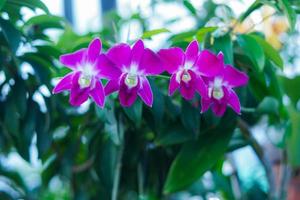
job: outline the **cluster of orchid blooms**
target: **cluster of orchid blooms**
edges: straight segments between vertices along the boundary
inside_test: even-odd
[[[60,58],[61,63],[72,70],[72,71],[60,80],[53,90],[53,93],[58,93],[66,90],[70,91],[70,103],[74,106],[78,106],[85,102],[90,97],[99,107],[103,108],[105,103],[105,97],[114,92],[118,91],[120,104],[125,107],[131,106],[139,96],[145,104],[151,107],[153,103],[153,94],[147,76],[156,76],[166,71],[170,74],[169,93],[170,97],[178,89],[185,100],[192,100],[196,92],[200,94],[202,107],[200,112],[206,112],[211,105],[214,113],[218,116],[222,116],[229,105],[236,113],[240,114],[241,109],[239,99],[233,88],[247,84],[248,80],[248,76],[244,73],[229,65],[224,64],[223,54],[221,52],[216,55],[208,50],[204,50],[200,51],[197,40],[191,42],[188,46],[185,52],[179,47],[174,47],[167,49],[162,49],[157,53],[145,47],[143,41],[139,40],[131,47],[127,44],[123,43],[113,46],[105,53],[101,53],[101,39],[97,38],[90,43],[88,47],[69,54],[62,55]],[[109,80],[104,88],[101,79]]]

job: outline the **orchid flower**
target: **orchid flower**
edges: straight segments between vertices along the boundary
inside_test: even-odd
[[[144,47],[144,44],[142,40],[138,40],[133,46],[132,48],[127,44],[122,43],[115,46],[108,50],[107,57],[116,65],[119,70],[118,72],[113,74],[114,78],[109,81],[105,87],[105,94],[108,95],[115,91],[119,91],[119,98],[121,105],[127,107],[132,105],[135,101],[138,95],[144,102],[144,103],[151,107],[153,103],[153,94],[147,76],[151,76],[156,75],[162,73],[163,69],[159,58],[154,52],[149,49]]]
[[[105,98],[104,89],[101,82],[100,78],[105,78],[110,79],[112,73],[117,70],[114,66],[104,54],[100,54],[102,45],[100,39],[96,38],[89,44],[88,48],[84,48],[77,51],[73,53],[62,55],[60,58],[60,62],[64,65],[73,71],[62,78],[53,90],[54,94],[67,90],[71,91],[70,92],[70,103],[74,106],[78,106],[85,102],[90,96],[99,107],[103,107],[105,102]]]
[[[200,54],[199,49],[198,41],[194,40],[188,46],[184,53],[181,48],[175,47],[167,49],[163,49],[158,52],[159,55],[167,72],[171,75],[169,87],[169,96],[173,95],[178,88],[183,97],[187,100],[191,100],[194,96],[195,92],[197,92],[202,96],[207,95],[207,88],[201,76],[210,77],[215,75],[222,66],[222,55],[215,56],[214,54],[207,50],[203,50]]]
[[[201,112],[204,112],[208,110],[211,105],[214,113],[218,116],[222,116],[226,109],[228,104],[236,113],[240,114],[241,110],[240,102],[238,97],[236,93],[234,92],[233,88],[245,85],[248,81],[248,77],[245,73],[241,72],[233,67],[229,65],[224,65],[223,67],[216,76],[207,78],[203,78],[208,86],[208,95],[202,97],[201,101],[202,107]]]

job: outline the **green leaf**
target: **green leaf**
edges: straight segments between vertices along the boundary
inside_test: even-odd
[[[0,12],[6,2],[8,0],[0,0]]]
[[[264,114],[271,114],[278,115],[279,107],[279,103],[277,99],[273,97],[268,97],[270,96],[266,97],[265,97],[262,102],[258,105],[257,110],[257,112]]]
[[[50,83],[51,77],[51,71],[52,66],[50,62],[42,58],[39,54],[35,53],[25,53],[24,55],[20,57],[20,59],[31,64],[37,76],[39,82],[48,86],[49,89],[51,87]]]
[[[37,144],[38,154],[39,158],[43,158],[41,157],[46,153],[50,146],[52,141],[52,136],[49,131],[50,123],[50,114],[48,113],[37,112],[37,120],[35,130],[36,130],[37,140]]]
[[[166,33],[171,32],[169,30],[165,28],[160,28],[162,29],[158,29],[146,31],[144,32],[141,38],[144,39],[149,39],[153,36],[163,33]]]
[[[132,121],[133,122],[138,126],[140,126],[141,122],[142,112],[142,107],[143,105],[141,100],[137,99],[134,104],[130,107],[123,107],[124,110],[126,114]]]
[[[288,108],[290,119],[290,129],[287,130],[291,132],[287,132],[287,145],[288,160],[290,164],[294,167],[299,167],[300,165],[300,122],[300,113],[296,111],[292,106],[288,107]]]
[[[157,137],[155,141],[156,145],[161,146],[165,146],[183,143],[196,137],[195,136],[194,134],[193,134],[188,130],[181,126],[172,124],[171,125],[162,130],[160,135]]]
[[[289,79],[291,78],[283,77],[283,76],[279,79],[281,79],[282,85],[286,94],[288,95],[294,106],[296,106],[298,101],[299,101],[300,97],[299,87],[300,83],[300,76],[296,76],[296,77]]]
[[[44,15],[35,16],[29,19],[24,25],[25,28],[38,25],[40,29],[45,30],[43,29],[52,28],[56,28],[60,29],[64,28],[64,24],[65,22],[64,18],[57,16],[44,14]]]
[[[20,121],[19,123],[19,114],[18,116],[16,105],[15,105],[13,100],[12,99],[8,99],[6,104],[5,107],[4,124],[5,122],[6,127],[10,134],[17,136],[19,132]]]
[[[295,11],[291,6],[288,0],[279,0],[279,4],[282,8],[284,12],[288,19],[290,26],[291,30],[294,30],[295,28],[297,16]]]
[[[272,61],[279,67],[282,69],[284,64],[279,52],[275,49],[265,40],[260,37],[255,35],[251,35],[260,45],[263,49],[267,58],[268,58]]]
[[[252,37],[248,35],[242,34],[244,35],[239,35],[237,40],[239,44],[243,50],[246,56],[247,55],[249,57],[252,62],[254,66],[254,70],[257,72],[261,72],[264,68],[265,64],[265,57],[263,49],[256,40]]]
[[[192,5],[192,3],[187,0],[184,0],[183,3],[186,8],[190,11],[192,15],[197,16],[197,12],[196,8]]]
[[[215,31],[216,29],[217,31],[217,27],[204,27],[200,29],[199,29],[196,34],[196,38],[200,43],[204,41],[205,37],[208,33],[211,33]]]
[[[197,108],[187,101],[183,100],[182,102],[181,111],[181,120],[186,129],[191,131],[194,133],[195,137],[199,131],[200,127],[200,112]]]
[[[242,22],[254,11],[258,9],[263,5],[260,0],[255,0],[257,1],[254,1],[248,9],[239,17],[239,21]]]
[[[19,6],[22,6],[27,7],[33,10],[36,10],[34,9],[38,8],[42,10],[46,13],[49,14],[49,11],[47,7],[42,1],[38,0],[9,0],[9,3],[12,4]]]
[[[214,41],[213,47],[212,47],[216,53],[222,51],[224,55],[224,60],[226,64],[233,64],[233,48],[231,38],[229,34],[226,34],[226,35],[219,37],[215,38]]]
[[[20,78],[16,79],[15,78],[15,83],[12,89],[12,93],[13,99],[17,109],[17,111],[20,116],[20,117],[24,117],[25,114],[27,109],[27,102],[26,93],[27,95],[26,87],[26,83]]]
[[[17,50],[21,41],[21,34],[14,26],[9,20],[5,20],[1,18],[0,19],[0,27],[2,28],[3,32],[4,35],[6,40],[9,45],[9,46],[13,53],[15,53]]]
[[[201,134],[201,137],[196,141],[185,143],[181,150],[172,164],[169,172],[167,178],[166,182],[164,186],[164,193],[172,193],[184,189],[200,178],[206,171],[212,168],[219,158],[221,158],[227,149],[228,144],[233,132],[234,128],[236,124],[236,115],[231,111],[227,111],[225,115],[221,120],[220,124],[215,128],[205,134]]]

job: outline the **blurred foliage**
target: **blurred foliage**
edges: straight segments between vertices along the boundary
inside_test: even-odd
[[[41,184],[32,188],[18,172],[8,168],[0,161],[0,199],[143,199],[147,200],[170,199],[186,199],[190,196],[199,195],[206,199],[212,192],[224,199],[237,199],[232,180],[241,181],[235,173],[225,174],[221,171],[226,161],[226,154],[248,145],[259,151],[240,124],[256,125],[266,115],[270,126],[284,127],[285,135],[280,148],[287,152],[289,164],[294,167],[300,167],[300,126],[299,94],[300,75],[290,78],[283,75],[284,64],[279,52],[268,43],[263,32],[248,32],[238,33],[233,31],[237,23],[242,23],[254,11],[265,5],[275,7],[277,15],[284,15],[288,19],[291,34],[295,29],[296,17],[300,10],[299,1],[295,0],[257,0],[238,18],[236,24],[229,26],[236,17],[230,7],[209,0],[205,1],[202,8],[197,8],[188,0],[179,2],[198,23],[192,30],[174,34],[165,28],[148,30],[149,21],[137,13],[126,19],[113,12],[106,17],[116,25],[104,27],[101,31],[78,35],[63,18],[51,15],[45,5],[39,0],[0,0],[0,76],[3,77],[0,83],[0,151],[1,156],[7,156],[12,152],[16,152],[25,160],[30,163],[30,149],[34,140],[38,151],[38,157],[43,165],[41,172]],[[178,96],[167,97],[167,80],[151,79],[154,96],[153,108],[148,108],[138,101],[131,107],[124,109],[119,104],[114,95],[108,98],[105,108],[101,110],[93,104],[88,103],[80,109],[71,107],[68,102],[68,94],[62,94],[53,96],[49,94],[53,87],[53,77],[63,76],[69,71],[58,62],[59,55],[86,47],[93,37],[100,36],[105,50],[118,41],[118,34],[123,24],[137,19],[143,30],[142,38],[150,39],[158,34],[166,33],[170,35],[165,45],[177,46],[185,48],[190,41],[196,38],[202,46],[216,52],[223,51],[227,63],[247,72],[250,77],[249,86],[238,90],[243,107],[241,116],[236,116],[229,109],[221,119],[214,116],[211,112],[200,114],[199,103],[199,95],[189,103]],[[249,189],[241,189],[241,198],[250,199],[264,199],[273,194],[267,194],[258,184]],[[25,20],[21,10],[24,6],[34,11],[38,9],[44,13]],[[215,27],[206,25],[211,18],[224,22],[228,27]],[[51,29],[60,30],[61,34],[57,42],[46,33]],[[60,179],[63,185],[54,192],[50,189],[51,181]],[[211,175],[210,180],[214,184],[210,187],[204,184],[206,179],[205,173]],[[225,7],[225,14],[221,16],[215,14],[218,7]],[[163,1],[152,1],[153,6]],[[169,23],[177,23],[176,19]],[[284,97],[289,100],[283,102]],[[263,155],[256,155],[262,159]]]

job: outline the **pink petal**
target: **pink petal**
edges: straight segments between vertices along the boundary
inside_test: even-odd
[[[105,97],[104,90],[102,84],[98,79],[95,84],[95,87],[90,91],[90,95],[91,97],[99,107],[103,108],[104,107]]]
[[[138,40],[133,46],[131,52],[131,63],[134,63],[138,65],[139,64],[144,52],[144,44],[142,40]]]
[[[154,75],[162,73],[164,70],[164,68],[162,66],[162,64],[160,58],[154,52],[149,49],[145,49],[139,65],[139,69],[145,73],[147,75]]]
[[[87,52],[87,56],[89,61],[93,64],[99,55],[102,47],[101,40],[99,38],[95,38],[89,45]]]
[[[196,62],[196,66],[201,75],[205,76],[210,77],[217,75],[221,73],[224,67],[224,65],[222,61],[214,54],[208,50],[203,50],[200,54],[198,59]]]
[[[224,56],[223,52],[219,52],[217,56],[217,58],[218,58],[220,62],[224,63]]]
[[[183,97],[187,100],[189,100],[193,99],[195,92],[195,86],[194,88],[192,84],[187,84],[183,82],[181,82],[180,87],[180,92]]]
[[[212,106],[212,109],[215,114],[220,117],[221,116],[225,113],[226,109],[226,104],[223,104],[215,102],[214,103]]]
[[[191,42],[188,46],[185,53],[186,55],[186,61],[184,62],[189,62],[194,63],[196,60],[198,56],[199,52],[199,46],[197,40],[195,40]]]
[[[74,70],[78,68],[76,67],[81,63],[85,62],[86,56],[86,49],[82,49],[73,53],[61,55],[59,59],[62,64],[69,68]]]
[[[182,66],[184,62],[184,53],[181,48],[175,47],[168,49],[163,49],[158,52],[158,54],[160,57],[163,63],[163,65],[166,71],[168,71],[168,73],[172,74],[178,70],[180,66]]]
[[[53,94],[56,94],[61,92],[65,90],[70,90],[72,86],[72,80],[74,73],[72,72],[68,74],[62,78],[54,88],[52,91]]]
[[[208,91],[207,86],[204,81],[200,76],[197,76],[195,82],[196,91],[203,97],[206,98],[208,97]]]
[[[126,73],[125,75],[121,77],[120,83],[119,94],[119,98],[121,105],[127,107],[131,106],[134,102],[136,100],[138,91],[140,87],[140,80],[138,79],[139,81],[136,87],[132,88],[128,88],[126,84],[125,85],[125,81]]]
[[[116,65],[108,59],[106,55],[102,54],[98,56],[96,63],[96,68],[99,73],[98,76],[103,77],[107,79],[117,79],[121,76],[122,72],[121,72],[120,68],[116,67]]]
[[[153,101],[153,95],[151,87],[149,81],[144,77],[145,78],[140,78],[141,83],[141,87],[138,92],[138,94],[144,102],[147,105],[151,107],[152,107]]]
[[[176,73],[175,73],[171,76],[169,86],[169,96],[173,95],[177,88],[178,89],[180,85],[177,81],[176,78]]]
[[[80,73],[75,73],[72,81],[72,85],[70,97],[70,101],[71,105],[75,106],[79,106],[87,100],[89,96],[90,89],[89,87],[81,89],[78,83],[78,80],[80,76]]]
[[[122,43],[117,45],[116,45],[109,49],[106,55],[117,67],[121,69],[124,67],[129,67],[130,65],[131,53],[131,49],[129,45],[124,43]]]
[[[208,99],[204,98],[201,98],[201,113],[205,112],[209,109],[210,105],[214,102],[212,100],[207,98]]]
[[[136,90],[120,89],[119,92],[119,99],[122,106],[127,107],[131,106],[135,101],[137,97],[137,92]]]
[[[249,78],[248,77],[245,73],[240,71],[229,65],[226,65],[225,69],[224,70],[224,80],[228,82],[228,84],[232,87],[236,87],[241,86],[247,84]]]
[[[104,89],[105,93],[106,96],[118,90],[119,90],[119,80],[109,80]]]
[[[228,104],[237,114],[241,114],[241,108],[239,99],[235,92],[233,90],[229,90]]]

